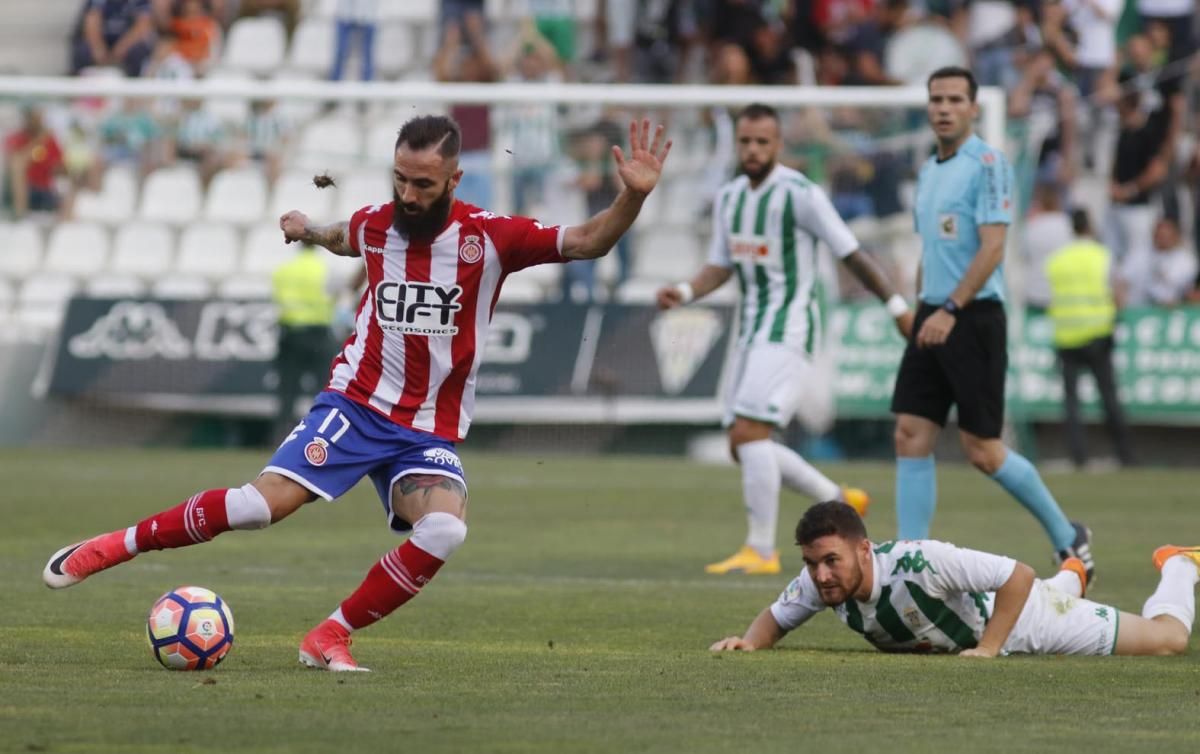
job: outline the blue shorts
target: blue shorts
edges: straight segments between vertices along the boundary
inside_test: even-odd
[[[263,471],[279,474],[296,482],[326,500],[333,500],[348,491],[364,476],[370,476],[387,515],[390,527],[398,531],[408,531],[412,523],[396,518],[391,509],[391,489],[399,479],[409,474],[433,474],[451,477],[466,485],[465,475],[453,443],[428,433],[404,427],[336,392],[326,391],[319,394],[308,414],[281,444]]]

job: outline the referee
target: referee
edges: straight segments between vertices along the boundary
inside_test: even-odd
[[[1068,520],[1030,461],[1001,442],[1007,362],[1002,260],[1012,209],[1012,173],[1004,155],[973,134],[972,125],[978,115],[977,84],[971,72],[958,66],[936,70],[928,79],[927,115],[937,141],[937,152],[922,166],[917,183],[915,225],[922,241],[919,305],[912,333],[898,371],[891,407],[897,418],[894,440],[897,457],[896,495],[899,539],[927,539],[936,503],[934,445],[952,405],[957,406],[960,439],[969,462],[1000,485],[1036,517],[1049,535],[1058,559],[1075,556],[1085,563],[1089,582],[1095,574],[1088,528]]]

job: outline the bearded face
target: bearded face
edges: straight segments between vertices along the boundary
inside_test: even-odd
[[[449,180],[440,195],[425,207],[419,201],[403,202],[398,191],[393,187],[394,210],[392,224],[397,232],[411,238],[431,238],[444,228],[449,218],[453,198]]]

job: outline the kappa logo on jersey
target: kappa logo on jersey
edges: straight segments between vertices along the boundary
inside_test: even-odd
[[[939,216],[939,237],[944,240],[955,240],[958,238],[957,225],[957,217],[952,214],[943,214]]]
[[[483,256],[484,250],[480,242],[480,237],[475,235],[468,235],[464,237],[463,243],[459,250],[460,259],[464,262],[470,264],[478,262]]]
[[[431,448],[424,451],[423,456],[425,460],[441,466],[450,466],[457,470],[461,473],[462,469],[461,459],[453,452],[444,448]]]
[[[375,289],[376,316],[381,328],[408,334],[438,336],[458,334],[459,330],[454,322],[455,314],[463,308],[458,302],[464,290],[458,285],[446,286],[431,283],[383,281]]]
[[[320,466],[324,465],[328,458],[328,444],[323,438],[315,438],[307,444],[304,450],[305,459],[313,466]]]
[[[895,575],[901,571],[908,573],[919,574],[927,568],[933,574],[938,574],[932,563],[926,560],[922,551],[918,549],[913,553],[906,553],[897,560],[891,575]]]

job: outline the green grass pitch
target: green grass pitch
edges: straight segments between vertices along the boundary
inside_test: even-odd
[[[0,456],[0,752],[522,752],[1181,751],[1200,743],[1200,655],[1164,659],[1017,657],[989,661],[880,655],[826,613],[792,635],[775,651],[714,657],[708,643],[744,628],[802,566],[795,547],[784,551],[785,574],[763,578],[705,576],[702,566],[739,546],[744,525],[736,471],[652,458],[570,458],[470,455],[465,461],[472,487],[468,541],[422,596],[356,638],[355,655],[373,674],[332,674],[303,669],[295,659],[301,634],[331,611],[382,553],[397,545],[369,485],[361,485],[338,504],[317,503],[269,531],[231,533],[199,548],[147,555],[67,591],[51,592],[41,584],[40,571],[52,550],[84,536],[123,526],[207,488],[241,483],[258,471],[266,454],[151,451],[4,451]],[[1200,472],[1148,470],[1098,475],[1048,475],[1047,480],[1070,515],[1093,527],[1100,580],[1089,596],[1137,613],[1158,580],[1149,555],[1161,543],[1196,544]],[[1050,575],[1049,546],[1037,523],[994,484],[965,467],[942,465],[934,535],[959,544],[1014,555]],[[220,667],[208,673],[172,673],[156,665],[146,644],[144,618],[154,598],[185,583],[213,588],[232,605],[237,627],[235,647]],[[867,525],[879,541],[895,532],[890,465],[831,467],[833,477],[865,487],[876,500]],[[787,538],[806,502],[785,494],[779,534]]]

